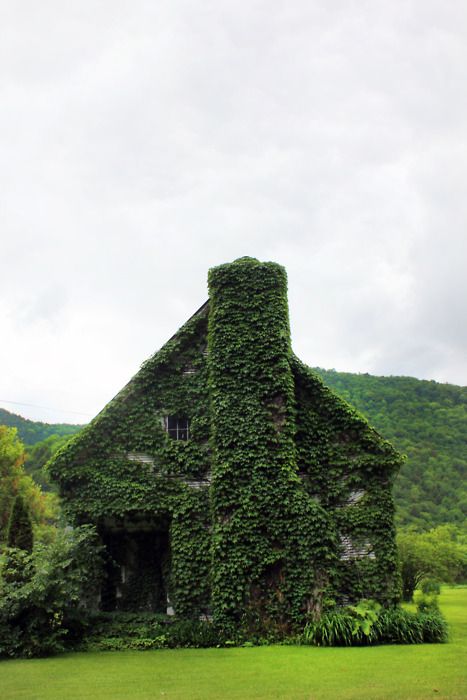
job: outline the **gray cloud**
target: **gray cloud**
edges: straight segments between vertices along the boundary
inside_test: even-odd
[[[288,269],[293,340],[296,351],[308,364],[353,371],[406,374],[463,384],[467,382],[465,310],[467,97],[465,82],[467,10],[462,2],[294,2],[205,2],[81,2],[74,7],[52,0],[14,4],[5,9],[0,50],[0,86],[3,108],[0,113],[1,321],[7,342],[2,344],[0,398],[95,413],[205,299],[207,267],[246,254],[282,262]],[[34,418],[74,420],[72,413],[23,410]]]

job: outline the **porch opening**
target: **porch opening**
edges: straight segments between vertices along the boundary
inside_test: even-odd
[[[100,608],[105,611],[120,611],[170,613],[169,590],[170,562],[169,521],[156,520],[137,518],[108,521],[100,528],[103,542],[106,548],[105,574],[101,594]]]

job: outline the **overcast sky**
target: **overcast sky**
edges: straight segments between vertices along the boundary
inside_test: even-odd
[[[244,255],[280,262],[287,268],[293,349],[310,366],[385,375],[405,375],[467,385],[466,261],[467,257],[467,6],[464,0],[287,0],[165,0],[81,0],[73,4],[62,0],[0,0],[0,256],[0,406],[28,417],[48,421],[84,422],[92,417],[207,298],[207,268]]]

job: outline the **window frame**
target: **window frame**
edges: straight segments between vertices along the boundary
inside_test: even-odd
[[[178,441],[186,442],[190,440],[190,422],[188,417],[184,416],[179,416],[167,415],[165,418],[165,430],[168,436],[172,439]]]

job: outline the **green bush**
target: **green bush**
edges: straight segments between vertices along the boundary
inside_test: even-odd
[[[160,613],[142,612],[131,613],[118,611],[109,613],[101,612],[92,614],[89,620],[89,632],[88,636],[97,638],[100,637],[114,637],[131,638],[150,637],[155,634],[159,634],[160,630],[165,628],[171,619],[165,615]]]
[[[425,613],[429,612],[433,612],[439,611],[438,599],[438,595],[434,594],[426,594],[422,593],[417,596],[415,600],[417,607],[418,612]]]
[[[162,648],[204,648],[222,645],[222,638],[211,622],[204,620],[190,620],[176,619],[159,614],[149,613],[118,613],[100,613],[92,617],[89,631],[79,648],[89,650],[112,650],[129,649],[140,650]]]
[[[6,550],[0,576],[0,657],[22,657],[45,656],[62,651],[76,643],[86,630],[88,612],[97,595],[93,582],[97,580],[100,563],[99,548],[93,528],[85,526],[72,530],[59,531],[54,542],[37,546],[31,554],[19,549]]]
[[[221,638],[211,622],[201,620],[197,621],[187,620],[180,620],[175,622],[167,627],[168,646],[172,648],[181,647],[205,648],[215,646],[221,643]]]
[[[439,581],[435,579],[430,578],[423,581],[421,585],[421,590],[423,594],[428,595],[439,595],[441,588]]]

